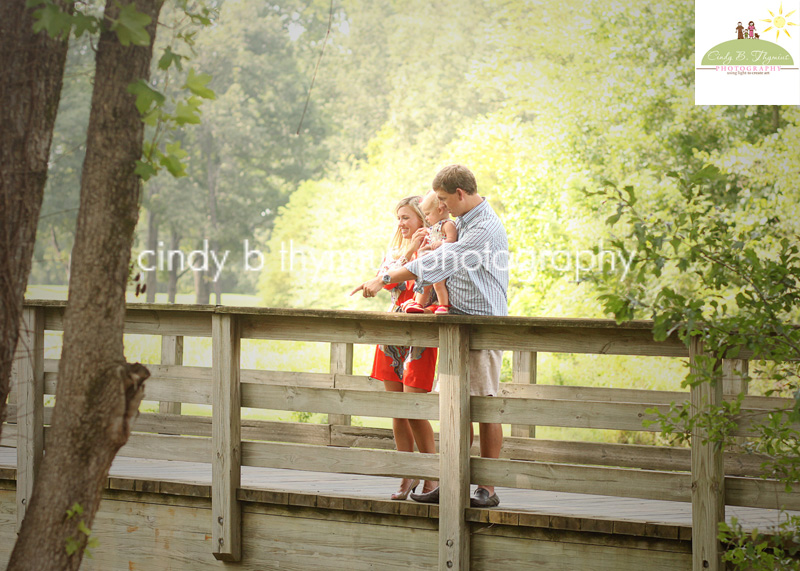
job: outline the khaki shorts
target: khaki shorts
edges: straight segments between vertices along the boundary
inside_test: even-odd
[[[502,362],[503,350],[469,350],[469,362],[470,396],[496,396],[499,391],[500,377]],[[437,380],[434,391],[439,393],[438,372],[437,375]]]

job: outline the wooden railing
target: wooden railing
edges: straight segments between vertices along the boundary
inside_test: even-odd
[[[690,393],[534,384],[536,353],[550,352],[695,358],[701,347],[688,348],[675,338],[655,343],[649,321],[618,325],[611,321],[507,317],[415,316],[380,313],[130,304],[126,317],[126,333],[162,336],[162,363],[147,365],[153,375],[146,383],[146,400],[160,402],[159,413],[141,413],[122,456],[212,463],[213,554],[223,561],[241,558],[241,516],[237,494],[242,466],[432,479],[440,480],[439,569],[469,568],[468,500],[470,483],[553,491],[692,502],[694,569],[720,569],[717,527],[727,505],[800,510],[798,494],[787,493],[777,481],[758,478],[759,457],[727,453],[695,436],[693,449],[580,442],[545,441],[527,437],[530,425],[659,432],[659,424],[644,426],[650,407],[666,411],[670,402],[717,403],[745,389],[736,372],[745,370],[748,355],[723,362],[725,386],[694,388]],[[44,359],[44,331],[62,331],[64,302],[26,302],[14,387],[9,402],[9,417],[18,421],[3,428],[3,445],[18,445],[17,520],[22,519],[42,455],[51,409],[43,407],[43,395],[55,394],[59,361]],[[353,373],[353,344],[381,344],[439,347],[440,394],[385,393],[381,384]],[[330,373],[249,370],[240,368],[241,339],[291,340],[330,343]],[[439,455],[394,452],[390,430],[349,426],[350,415],[440,420]],[[498,397],[470,397],[465,381],[468,349],[500,349],[514,351],[513,382],[503,384]],[[468,455],[469,422],[494,422],[514,425],[513,436],[505,440],[502,458],[493,460]],[[328,425],[241,420],[241,407],[328,413]],[[211,368],[182,365],[183,337],[211,337],[213,358]],[[791,405],[788,399],[747,396],[743,402],[750,421],[741,423],[737,435],[747,436],[753,419]],[[212,405],[212,417],[181,415],[181,403]]]

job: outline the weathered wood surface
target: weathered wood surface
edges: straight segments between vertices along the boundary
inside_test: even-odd
[[[689,448],[551,440],[505,437],[501,458],[549,463],[580,464],[591,466],[605,466],[666,471],[690,471],[690,452]],[[392,430],[371,427],[341,426],[242,419],[242,439],[314,445],[395,450]],[[178,416],[155,413],[142,413],[136,419],[133,426],[134,433],[126,455],[148,458],[152,446],[155,455],[167,459],[175,459],[174,454],[182,454],[187,459],[205,460],[211,452],[200,439],[189,440],[184,451],[181,442],[149,441],[150,435],[141,433],[179,434],[190,436],[211,436],[211,418],[206,416]],[[725,454],[725,472],[727,476],[760,477],[764,473],[760,465],[768,459],[760,455],[731,452]],[[4,426],[0,445],[12,447],[16,446],[17,424],[8,424]],[[784,494],[768,496],[754,490],[741,497],[756,497],[758,502],[768,501],[771,496],[778,502]],[[477,435],[470,454],[477,457],[479,439]],[[45,409],[44,421],[49,424],[52,407]],[[8,413],[13,417],[16,413],[15,406],[11,406]],[[162,453],[157,452],[156,447],[169,447]],[[734,489],[728,499],[737,497]],[[759,481],[771,486],[770,480]]]
[[[353,343],[331,343],[330,352],[330,369],[331,375],[335,378],[336,375],[352,375],[353,371]],[[328,423],[334,425],[351,425],[351,415],[346,415],[328,414]]]
[[[32,495],[36,478],[43,458],[44,442],[43,396],[44,388],[44,318],[42,309],[25,307],[23,311],[22,325],[20,329],[14,366],[16,370],[17,429],[17,460],[19,468],[16,503],[17,507],[17,530],[21,525],[30,499]]]
[[[212,445],[213,449],[212,466],[212,531],[213,539],[212,550],[214,557],[222,561],[241,561],[241,506],[235,494],[240,486],[242,446],[241,436],[240,351],[240,330],[237,315],[214,314],[212,321]]]
[[[357,415],[387,417],[437,419],[439,414],[439,395],[435,394],[393,393],[369,391],[359,391],[247,384],[242,384],[242,405],[247,407],[284,410],[330,413],[345,415]]]
[[[248,466],[265,467],[335,473],[344,473],[395,477],[400,476],[435,479],[439,476],[439,458],[433,455],[383,450],[370,450],[328,447],[313,447],[302,445],[244,441],[242,445],[242,464]]]
[[[161,364],[167,366],[175,366],[180,367],[183,363],[183,359],[184,337],[177,335],[164,335],[161,339]],[[181,414],[181,401],[161,401],[159,404],[159,412],[165,414]]]
[[[469,331],[466,326],[446,325],[440,328],[439,372],[438,376],[441,395],[439,401],[441,423],[439,436],[440,450],[439,484],[440,488],[439,556],[438,567],[440,571],[451,569],[468,570],[470,566],[470,553],[468,527],[464,518],[466,509],[469,505],[470,464],[469,449],[470,406],[469,349]]]
[[[535,385],[537,382],[537,353],[525,351],[514,351],[512,359],[512,383],[522,385]],[[513,424],[511,427],[511,436],[518,437],[527,437],[532,438],[536,437],[534,425],[527,425]],[[500,396],[511,396],[509,395],[497,395]]]
[[[537,490],[529,490],[498,487],[497,492],[501,499],[500,511],[514,511],[529,516],[518,525],[534,524],[557,528],[563,518],[586,518],[594,521],[625,522],[630,532],[632,523],[640,522],[641,527],[635,529],[635,535],[647,535],[646,525],[684,525],[688,531],[691,524],[691,504],[687,502],[676,502]],[[242,487],[249,490],[264,490],[266,494],[317,494],[347,498],[384,502],[396,488],[396,479],[392,478],[334,473],[328,474],[294,470],[274,469],[244,466],[242,470]],[[197,495],[198,491],[180,483],[202,487],[199,494],[210,499],[211,469],[210,462],[201,463],[140,459],[118,456],[115,460],[110,473],[112,479],[124,477],[136,479],[117,489],[160,491],[167,494]],[[749,529],[756,527],[763,529],[777,525],[781,518],[779,511],[728,505],[727,518],[736,517]],[[0,481],[4,470],[13,472],[15,457],[14,449],[0,447]],[[422,506],[411,502],[389,502],[395,513],[411,513],[408,509]],[[479,518],[495,510],[468,510],[467,517],[470,521],[489,521]],[[11,506],[11,516],[13,522],[15,515]],[[625,526],[619,526],[620,533],[625,530]],[[339,509],[347,509],[342,502]],[[796,509],[789,513],[800,514]],[[356,504],[347,504],[355,509]]]
[[[484,422],[535,424],[542,426],[552,426],[601,429],[610,429],[658,432],[661,426],[656,423],[649,426],[643,426],[644,419],[655,420],[656,416],[646,413],[647,408],[656,408],[660,406],[635,403],[603,403],[591,401],[577,401],[491,397],[472,397],[471,402],[471,417],[473,421]]]
[[[547,490],[571,493],[586,493],[622,497],[633,497],[643,499],[660,499],[672,501],[691,501],[691,480],[689,474],[668,472],[534,462],[523,462],[512,460],[491,460],[479,458],[472,458],[471,481],[477,484],[488,484],[495,483],[500,486]]]
[[[294,340],[353,343],[385,343],[403,345],[434,346],[438,345],[438,325],[443,322],[440,316],[412,316],[382,312],[350,312],[311,310],[159,304],[128,304],[126,316],[126,333],[211,337],[211,314],[235,314],[240,316],[243,338]],[[661,343],[652,340],[652,322],[641,320],[618,325],[613,320],[472,316],[447,316],[447,324],[469,325],[471,332],[470,349],[494,349],[609,354],[652,355],[684,357],[688,355],[686,348],[675,336]],[[27,306],[44,308],[46,330],[61,330],[65,302],[36,300],[26,302]]]
[[[320,505],[246,502],[243,511],[244,540],[243,547],[244,559],[236,567],[248,570],[275,568],[295,570],[324,569],[352,571],[358,569],[428,569],[435,567],[437,558],[437,536],[435,521],[422,517],[409,517],[397,512],[356,512],[342,508],[344,502],[333,502],[336,498],[317,496]],[[551,529],[522,528],[472,519],[471,529],[475,543],[471,558],[471,569],[498,569],[492,561],[511,563],[513,569],[594,569],[626,571],[647,567],[648,571],[671,571],[685,568],[690,557],[686,540],[639,537],[627,533],[625,524],[616,532],[601,520],[553,518]],[[189,569],[196,571],[225,568],[227,564],[215,560],[210,553],[210,504],[206,498],[174,497],[144,492],[107,490],[93,526],[99,545],[82,565],[88,570],[127,569]],[[14,534],[13,525],[6,525],[13,517],[8,508],[14,491],[0,491],[0,566],[6,562]],[[577,534],[566,527],[574,521],[578,524],[601,524],[600,532]],[[379,507],[400,507],[408,502],[384,502]],[[513,514],[517,523],[527,514]]]
[[[725,521],[725,481],[723,465],[722,443],[708,440],[709,432],[701,423],[695,423],[692,432],[691,480],[693,565],[693,571],[719,571],[722,567],[720,542],[717,538],[719,521]],[[691,415],[709,414],[709,407],[718,407],[722,401],[722,379],[697,381],[691,388]],[[703,368],[702,359],[710,359],[704,352],[702,338],[693,337],[690,346],[690,366],[692,373],[698,376],[696,380],[702,379],[701,372]]]
[[[443,480],[439,553],[440,569],[469,567],[468,521],[504,525],[523,518],[502,510],[473,513],[464,508],[470,481],[547,488],[559,493],[588,490],[619,497],[693,499],[694,568],[719,569],[716,523],[724,517],[725,503],[800,508],[795,496],[778,490],[775,482],[723,475],[723,451],[709,446],[696,431],[690,473],[606,467],[605,447],[583,448],[590,454],[579,463],[476,459],[471,470],[464,434],[468,421],[642,431],[660,430],[656,424],[644,428],[648,408],[666,409],[667,400],[686,401],[686,393],[527,385],[532,369],[517,358],[515,384],[506,388],[501,398],[467,398],[462,382],[451,382],[440,397],[431,395],[385,395],[375,383],[352,373],[352,343],[383,343],[442,347],[444,379],[465,365],[467,349],[504,349],[527,355],[540,351],[596,354],[683,357],[694,359],[699,347],[686,348],[674,335],[664,342],[653,341],[651,322],[633,322],[619,325],[607,320],[585,320],[454,316],[411,316],[371,312],[351,312],[132,304],[126,314],[126,333],[161,335],[166,346],[164,363],[156,366],[147,397],[165,403],[159,414],[146,417],[141,428],[157,427],[161,434],[135,432],[124,454],[210,461],[212,468],[212,549],[217,558],[234,561],[240,557],[240,456],[246,449],[249,461],[262,466],[350,473],[353,465],[369,474],[439,476]],[[348,443],[386,445],[387,437],[343,426],[351,415],[442,419],[441,465],[436,471],[436,457],[407,459],[395,451],[333,448]],[[293,340],[331,343],[331,369],[329,375],[239,370],[240,338]],[[240,406],[327,413],[333,424],[322,430],[240,423]],[[180,367],[180,348],[169,341],[184,335],[213,337],[214,365],[209,369]],[[182,402],[214,405],[210,440],[206,436],[172,437],[183,427],[193,434],[208,434],[205,421],[183,420],[177,408]],[[755,418],[784,405],[786,400],[747,396],[744,407],[748,412],[735,435],[747,435]],[[64,302],[33,302],[25,307],[43,315],[43,329],[59,330],[63,324]],[[685,453],[668,451],[657,458],[649,451],[634,450],[626,460],[644,468],[648,459],[685,467]],[[693,387],[691,397],[693,409],[723,400],[720,382],[709,394]],[[727,393],[735,393],[733,372],[745,366],[748,355],[740,354],[723,364]],[[58,370],[49,363],[38,363],[45,391],[55,390]],[[511,457],[532,458],[533,451],[519,438],[509,441]],[[22,446],[30,428],[21,420],[11,435]],[[266,432],[280,442],[241,442],[242,430],[262,441]],[[752,457],[737,468],[739,475],[752,472]],[[21,412],[27,406],[23,395],[15,394]],[[37,405],[38,415],[46,419],[48,412]],[[310,440],[326,445],[322,447],[302,444]],[[24,453],[30,465],[37,454]],[[450,355],[462,355],[450,364]],[[600,466],[584,465],[592,459]]]
[[[510,399],[512,409],[502,405],[503,413],[480,408],[488,405],[473,403],[473,414],[494,414],[493,418],[502,422],[522,423],[521,418],[509,418],[509,415],[528,414],[527,420],[538,417],[535,424],[567,427],[657,431],[659,426],[643,427],[641,423],[646,417],[644,409],[654,407],[666,408],[671,402],[688,402],[689,392],[605,388],[595,387],[514,384],[503,383],[499,397]],[[146,386],[146,400],[179,401],[195,404],[210,404],[211,369],[200,367],[180,367],[165,365],[148,365],[152,375]],[[384,392],[382,385],[364,376],[339,374],[249,370],[241,369],[242,385],[265,385],[276,387],[309,388],[334,388],[342,390]],[[369,406],[370,399],[362,395],[356,404],[342,403],[340,396],[329,395],[326,400],[318,393],[303,393],[299,391],[285,391],[286,395],[278,396],[279,389],[252,389],[253,399],[245,406],[271,408],[280,408],[270,399],[276,399],[284,410],[307,410],[290,406],[310,406],[301,401],[319,399],[320,403],[335,401],[337,408],[350,410],[339,414],[365,414],[363,406]],[[793,407],[792,399],[771,397],[747,396],[743,402],[743,411],[746,415],[737,434],[744,436],[751,433],[750,427],[754,422],[765,419],[766,411]],[[45,394],[54,394],[58,360],[45,360]],[[323,403],[309,412],[336,413],[336,409],[326,410]],[[572,407],[572,414],[565,415],[557,412],[566,407]],[[384,396],[376,400],[398,397],[402,399],[414,398],[396,395]],[[300,402],[289,405],[289,397]],[[540,403],[531,403],[524,399],[534,399]],[[722,398],[735,399],[734,394]],[[437,406],[431,405],[428,410],[434,410]],[[422,413],[404,410],[410,414]],[[369,415],[380,416],[379,411]],[[606,403],[611,406],[604,406],[596,403]],[[387,407],[378,404],[379,410]],[[252,391],[245,386],[242,391]],[[565,401],[556,404],[549,401]]]

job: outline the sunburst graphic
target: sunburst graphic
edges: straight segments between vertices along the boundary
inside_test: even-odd
[[[764,30],[765,34],[768,30],[776,29],[776,42],[780,36],[782,30],[790,39],[791,36],[786,28],[789,26],[797,26],[798,24],[787,21],[788,17],[792,15],[795,11],[790,12],[784,15],[782,11],[782,2],[777,17],[772,11],[768,10],[773,19],[764,19],[763,22],[771,23],[771,26]]]

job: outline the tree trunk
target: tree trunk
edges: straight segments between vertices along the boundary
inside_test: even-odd
[[[168,265],[169,278],[168,285],[168,303],[175,303],[177,291],[178,271],[178,267],[175,265]],[[171,231],[170,252],[175,251],[179,249],[180,243],[180,237],[176,229],[172,226]]]
[[[156,214],[151,207],[148,211],[147,245],[147,249],[153,252],[157,252],[158,246],[158,223]],[[147,271],[144,283],[146,287],[146,301],[150,303],[154,303],[158,285],[157,278],[157,270]],[[158,254],[153,254],[149,265],[157,267]]]
[[[206,140],[207,144],[205,144],[207,172],[207,181],[209,193],[208,198],[208,202],[209,218],[211,226],[211,237],[210,244],[213,251],[219,252],[217,205],[216,185],[218,180],[219,166],[218,155],[215,151],[215,140],[211,133]],[[221,284],[218,279],[213,282],[213,288],[216,298],[215,304],[221,305]]]
[[[205,271],[199,269],[193,271],[196,299],[195,304],[206,305],[210,304],[210,294],[209,281]]]
[[[31,266],[38,220],[41,208],[53,131],[60,94],[68,44],[66,40],[53,40],[44,32],[33,34],[33,8],[26,9],[26,0],[3,0],[0,4],[0,431],[6,414],[6,401],[9,390],[11,367],[18,339],[23,300]],[[63,6],[66,2],[55,2]]]
[[[81,197],[64,325],[63,348],[59,368],[56,404],[42,467],[8,567],[9,570],[78,570],[88,538],[78,525],[91,527],[113,457],[128,439],[132,417],[136,416],[148,370],[140,364],[126,364],[123,351],[125,297],[134,231],[138,219],[140,180],[134,172],[136,162],[141,156],[144,127],[127,86],[137,79],[148,79],[156,22],[163,0],[108,0],[105,9],[105,22],[116,20],[123,5],[134,4],[138,11],[151,17],[149,46],[121,46],[115,32],[102,31],[98,44],[94,85],[81,187]],[[77,503],[83,512],[68,518],[67,510]],[[70,545],[77,547],[68,555]]]
[[[772,119],[774,132],[778,132],[780,125],[780,105],[772,105]]]

